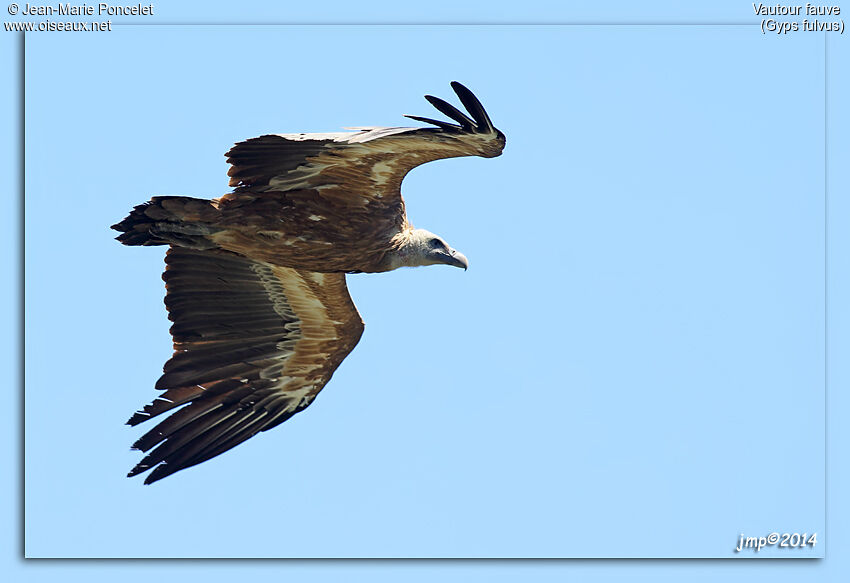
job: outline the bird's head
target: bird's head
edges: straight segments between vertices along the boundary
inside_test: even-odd
[[[466,270],[469,263],[463,254],[453,249],[440,237],[423,229],[413,229],[408,232],[405,242],[400,247],[393,258],[391,269],[404,266],[423,266],[439,264],[444,264],[462,268]]]

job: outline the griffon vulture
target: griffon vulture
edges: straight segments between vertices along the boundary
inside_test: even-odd
[[[165,296],[175,351],[155,386],[165,392],[127,421],[131,426],[180,407],[134,443],[133,448],[149,453],[129,472],[129,477],[153,469],[144,482],[148,484],[223,453],[258,433],[280,424],[309,405],[357,343],[365,328],[346,288],[346,273],[383,272],[401,267],[444,264],[467,269],[467,259],[438,236],[409,224],[400,190],[402,180],[412,168],[437,159],[465,156],[497,157],[503,150],[506,136],[495,128],[478,99],[465,86],[453,81],[452,86],[469,115],[437,97],[425,98],[456,124],[412,115],[407,117],[436,126],[421,128],[361,128],[345,133],[264,135],[237,144],[226,153],[232,192],[214,200],[162,195],[134,208],[126,219],[111,227],[123,233],[116,238],[125,245],[166,245]]]

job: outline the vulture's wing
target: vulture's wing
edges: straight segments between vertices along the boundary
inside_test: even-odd
[[[500,156],[505,144],[505,137],[492,123],[478,99],[460,83],[452,82],[452,86],[470,115],[464,113],[439,98],[426,96],[427,100],[441,112],[454,120],[456,124],[415,116],[406,117],[432,124],[437,128],[355,128],[361,131],[343,133],[266,135],[236,144],[226,155],[231,166],[228,173],[235,193],[225,197],[237,196],[241,192],[255,193],[320,188],[323,196],[342,199],[359,199],[355,204],[380,201],[393,204],[400,198],[400,184],[407,172],[418,165],[438,159],[472,155],[490,157]]]
[[[155,386],[166,391],[127,422],[132,425],[184,405],[140,438],[132,447],[150,453],[129,473],[130,477],[154,468],[144,483],[152,483],[179,470],[203,462],[280,423],[307,407],[359,340],[364,326],[347,290],[344,274],[323,274],[274,266],[223,251],[200,251],[171,246],[166,256],[166,303],[171,321],[175,355],[164,365],[164,373]]]

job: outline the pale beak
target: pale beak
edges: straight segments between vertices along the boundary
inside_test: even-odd
[[[466,257],[461,253],[453,249],[449,249],[449,256],[447,256],[445,263],[457,267],[461,267],[466,271],[468,267],[468,261]]]

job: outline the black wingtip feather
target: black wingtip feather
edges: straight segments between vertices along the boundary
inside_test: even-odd
[[[451,86],[463,105],[467,110],[471,117],[444,100],[431,95],[425,95],[425,99],[433,106],[442,113],[458,123],[457,125],[430,118],[411,115],[404,115],[408,118],[435,125],[441,129],[450,132],[470,132],[486,134],[492,133],[497,131],[481,103],[469,89],[457,81],[452,81]]]
[[[129,473],[128,471],[127,477],[130,478],[140,474],[151,468],[149,467],[143,467],[135,466]]]
[[[444,130],[449,131],[455,132],[459,131],[463,131],[463,128],[461,126],[452,124],[438,120],[433,119],[419,116],[409,115],[403,115],[406,117],[418,121],[435,125]]]
[[[478,131],[489,132],[495,129],[487,113],[483,106],[477,98],[467,87],[456,81],[452,81],[451,86],[464,106],[477,122]]]
[[[144,412],[138,411],[129,418],[125,424],[129,426],[134,426],[139,424],[151,418],[150,414]]]
[[[144,485],[150,485],[157,481],[162,479],[179,470],[175,469],[173,470],[167,467],[167,464],[163,463],[156,467],[153,472],[146,477],[144,481]]]
[[[441,112],[459,123],[462,127],[468,131],[473,131],[475,127],[475,121],[459,110],[447,102],[434,96],[429,95],[425,95],[425,99],[433,106]]]

